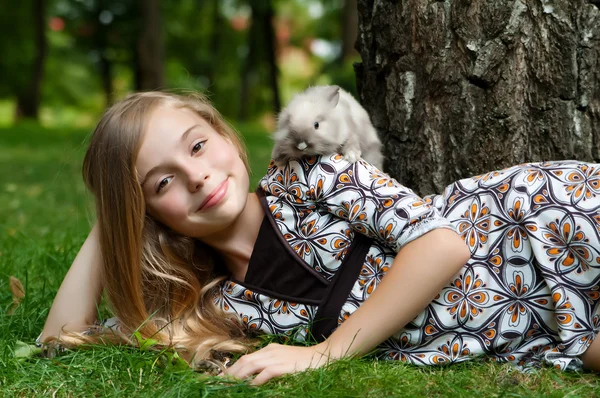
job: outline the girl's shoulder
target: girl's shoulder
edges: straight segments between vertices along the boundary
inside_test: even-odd
[[[317,213],[331,214],[347,222],[353,230],[377,240],[396,252],[405,244],[435,228],[447,228],[454,229],[450,222],[442,217],[429,200],[423,199],[388,175],[365,161],[349,162],[340,155],[307,157],[291,160],[283,166],[272,165],[267,174],[261,181],[261,187],[269,198],[270,204],[275,208],[281,203],[292,206],[301,214],[306,209],[318,209]]]
[[[340,153],[321,156],[309,156],[293,159],[282,165],[278,165],[272,160],[269,166],[266,175],[261,179],[259,184],[262,189],[269,194],[277,196],[287,193],[293,196],[307,200],[317,200],[327,194],[341,189],[345,191],[359,190],[384,191],[386,187],[399,186],[400,184],[387,174],[381,171],[369,163],[361,159],[356,162],[347,161]]]
[[[340,154],[332,154],[330,155],[318,155],[306,156],[299,158],[291,158],[285,163],[281,164],[271,160],[265,178],[274,179],[272,178],[279,179],[287,175],[294,175],[298,177],[307,177],[313,170],[318,169],[326,170],[331,173],[332,173],[346,169],[353,164],[348,161]]]

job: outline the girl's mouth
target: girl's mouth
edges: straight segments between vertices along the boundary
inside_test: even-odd
[[[214,206],[218,204],[223,198],[226,195],[228,187],[228,178],[214,189],[202,203],[198,209],[200,211]]]

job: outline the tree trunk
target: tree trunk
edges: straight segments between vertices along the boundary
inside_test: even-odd
[[[434,1],[410,0],[358,0],[360,37],[357,45],[363,61],[355,66],[360,97],[384,143],[387,170],[404,184],[423,194],[439,192],[453,180],[524,162],[571,158],[589,161],[600,161],[600,11],[595,0],[548,1],[502,0],[456,0]]]
[[[164,45],[162,39],[160,4],[160,0],[138,0],[138,6],[140,11],[141,19],[140,33],[137,44],[137,57],[134,57],[136,64],[134,67],[136,78],[136,89],[141,90],[152,90],[164,88],[164,74],[163,70],[164,54]]]
[[[215,80],[220,63],[220,53],[219,49],[221,45],[221,35],[223,20],[221,16],[221,5],[220,7],[221,0],[212,0],[212,30],[209,45],[210,53],[214,58],[208,70],[208,77],[209,85],[215,88]]]
[[[275,45],[276,41],[275,32],[273,24],[274,12],[272,2],[271,0],[264,0],[261,22],[263,29],[264,42],[266,53],[266,61],[268,64],[269,84],[271,88],[273,105],[273,110],[276,114],[280,111],[281,105],[279,93],[278,78],[279,71],[277,66]]]
[[[41,87],[44,71],[44,65],[47,53],[47,41],[45,33],[46,26],[45,15],[45,0],[34,0],[33,5],[33,27],[35,31],[35,39],[36,53],[32,67],[32,73],[30,82],[17,94],[16,119],[27,118],[38,119],[40,102],[41,102]]]
[[[356,54],[355,45],[358,32],[358,21],[357,0],[345,0],[342,13],[342,40],[341,53],[339,58],[339,62],[342,63],[355,54]]]
[[[107,107],[113,103],[114,97],[114,92],[112,78],[112,64],[110,60],[106,56],[106,48],[101,52],[100,65],[100,69],[102,85],[105,96],[105,102]]]
[[[109,28],[103,24],[98,24],[94,34],[95,49],[98,51],[100,58],[99,63],[99,67],[101,82],[105,97],[105,106],[108,107],[113,103],[114,98],[112,77],[112,61],[107,57],[108,51],[108,42]],[[99,16],[106,6],[105,1],[96,1],[95,15],[97,20],[99,20]]]
[[[250,27],[247,33],[247,46],[248,50],[242,65],[240,87],[240,106],[238,116],[239,121],[246,121],[249,115],[250,97],[250,92],[251,80],[254,80],[253,77],[257,72],[257,49],[257,43],[260,43],[260,29],[257,21],[259,21],[254,1],[250,1],[251,6]]]
[[[274,112],[278,112],[281,107],[278,82],[278,68],[276,63],[275,44],[275,34],[273,24],[273,20],[274,12],[271,0],[249,0],[249,4],[251,8],[251,23],[247,38],[248,52],[241,70],[240,99],[240,103],[239,120],[247,120],[249,114],[252,82],[261,74],[261,67],[265,65],[261,60],[265,61],[268,68],[268,83],[271,89]]]

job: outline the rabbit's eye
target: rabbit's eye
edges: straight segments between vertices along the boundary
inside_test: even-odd
[[[316,131],[319,127],[319,123],[318,122],[314,122],[314,128]]]

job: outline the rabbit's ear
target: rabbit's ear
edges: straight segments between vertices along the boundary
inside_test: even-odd
[[[336,107],[339,101],[339,93],[340,87],[336,85],[332,85],[334,86],[326,86],[325,89],[325,97],[326,101],[330,104],[332,108]]]

